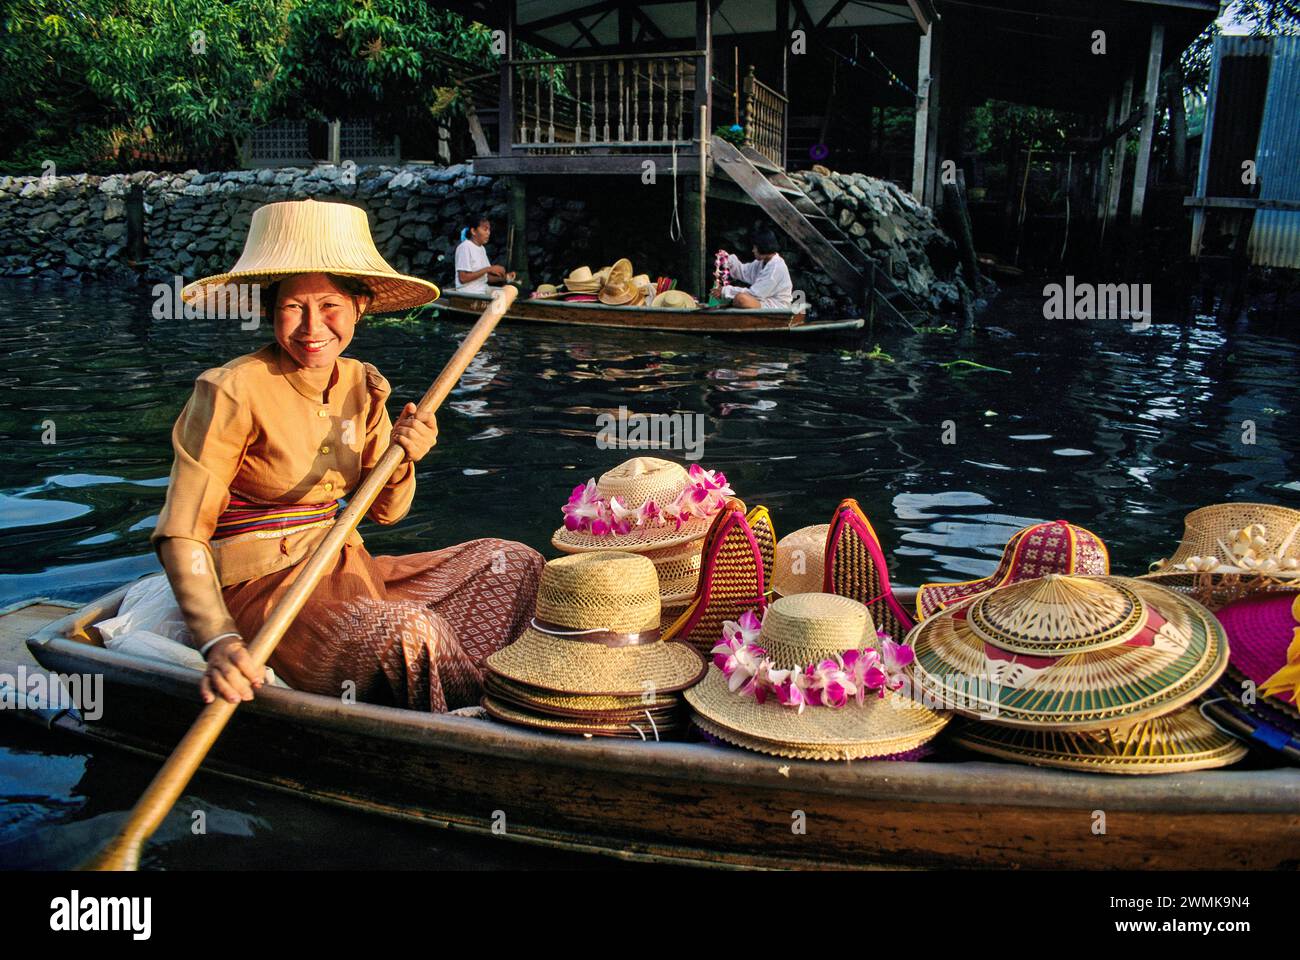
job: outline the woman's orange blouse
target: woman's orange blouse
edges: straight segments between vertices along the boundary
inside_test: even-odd
[[[165,503],[151,541],[155,544],[169,536],[210,542],[222,586],[240,583],[294,565],[309,555],[333,520],[282,535],[277,531],[256,531],[211,541],[217,522],[232,497],[268,504],[305,505],[326,503],[346,496],[378,461],[389,444],[392,426],[385,404],[392,387],[373,365],[339,357],[324,395],[309,386],[293,361],[275,343],[199,375],[192,395],[173,427],[174,460]],[[414,467],[408,460],[384,488],[366,516],[383,525],[397,522],[408,513],[415,490]],[[354,531],[347,543],[359,545],[362,539]]]

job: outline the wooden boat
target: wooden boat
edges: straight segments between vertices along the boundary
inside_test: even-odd
[[[610,741],[543,734],[484,720],[359,704],[285,689],[264,688],[253,703],[242,705],[203,767],[213,773],[367,812],[520,841],[639,860],[731,867],[822,868],[914,867],[1275,868],[1300,865],[1300,770],[1292,768],[1123,777],[1056,771],[994,761],[806,763],[696,743]],[[103,675],[102,716],[92,722],[64,709],[28,715],[47,726],[105,745],[164,757],[199,712],[194,671],[126,656],[100,646],[93,623],[116,612],[124,587],[84,607],[38,601],[0,616],[0,658],[53,672]],[[1105,813],[1105,833],[1095,833],[1099,810]],[[806,834],[793,831],[801,812]]]
[[[639,330],[719,334],[765,334],[836,335],[861,330],[865,324],[862,319],[815,322],[805,321],[802,313],[773,309],[696,309],[656,308],[648,306],[611,306],[597,302],[571,302],[554,299],[529,298],[520,296],[506,314],[506,319],[529,322]],[[434,307],[477,317],[491,300],[488,294],[473,294],[445,289]]]

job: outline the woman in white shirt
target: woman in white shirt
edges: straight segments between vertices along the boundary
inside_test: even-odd
[[[455,289],[460,292],[473,293],[488,293],[489,279],[502,283],[515,279],[515,272],[508,272],[499,264],[491,264],[484,246],[490,237],[491,227],[488,218],[480,216],[461,232],[461,241],[455,252]]]
[[[766,227],[760,227],[752,233],[752,250],[755,260],[744,264],[733,254],[728,257],[728,269],[731,276],[744,282],[748,287],[726,285],[713,291],[713,296],[731,300],[731,306],[743,309],[789,309],[793,301],[793,288],[788,268],[777,250],[777,242],[774,233]]]

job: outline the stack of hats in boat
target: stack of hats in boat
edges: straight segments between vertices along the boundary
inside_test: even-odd
[[[541,284],[533,297],[545,298],[561,296],[570,301],[598,302],[612,306],[650,306],[683,309],[694,309],[699,305],[688,293],[675,289],[675,281],[667,277],[660,277],[652,281],[648,274],[634,274],[631,262],[624,257],[594,272],[587,266],[580,266],[572,270],[562,283],[569,294],[563,296],[556,287],[549,284]]]
[[[814,592],[775,598],[760,617],[752,612],[723,625],[706,678],[685,693],[695,725],[707,738],[775,756],[812,760],[911,759],[946,726],[947,718],[900,694],[911,651],[878,632],[866,606],[843,596]]]
[[[643,555],[652,562],[659,579],[664,621],[669,624],[681,613],[694,594],[699,576],[704,539],[715,516],[720,513],[732,492],[724,474],[692,464],[689,470],[677,463],[654,457],[635,457],[573,489],[569,501],[562,508],[565,524],[554,532],[551,544],[564,553],[616,550]]]
[[[1206,769],[1234,763],[1245,755],[1245,748],[1203,718],[1191,702],[1211,687],[1227,668],[1228,650],[1223,629],[1211,613],[1192,599],[1148,581],[1113,576],[1049,573],[1044,576],[1007,583],[947,605],[918,624],[907,637],[916,655],[911,676],[923,704],[976,718],[953,731],[954,741],[972,750],[1006,759],[1060,768],[1134,774]]]
[[[680,692],[698,681],[706,666],[689,646],[664,640],[661,635],[659,585],[653,564],[643,556],[613,551],[586,552],[549,561],[542,572],[534,617],[518,639],[485,660],[483,708],[495,719],[537,729],[580,735],[659,740],[679,734],[683,726]]]

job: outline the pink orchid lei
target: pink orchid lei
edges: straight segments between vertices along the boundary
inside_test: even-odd
[[[694,519],[706,519],[715,515],[722,509],[727,497],[734,494],[723,473],[704,469],[697,464],[692,464],[688,472],[688,483],[671,503],[661,505],[649,499],[638,508],[630,508],[617,496],[606,499],[599,495],[594,478],[574,488],[567,504],[562,507],[565,529],[574,532],[583,532],[597,537],[628,534],[635,528],[673,523],[678,531],[684,522]]]
[[[729,262],[730,253],[720,248],[715,257],[715,286],[719,288],[727,285],[730,279]]]
[[[729,690],[753,697],[761,705],[769,696],[801,713],[808,706],[844,707],[854,698],[860,707],[870,690],[883,699],[887,690],[898,690],[904,684],[903,671],[914,659],[913,648],[894,642],[884,631],[878,631],[882,652],[872,649],[847,651],[834,657],[793,669],[777,669],[765,650],[756,643],[761,629],[761,621],[752,610],[742,615],[739,622],[724,621],[723,639],[712,651],[714,662],[728,680]]]

